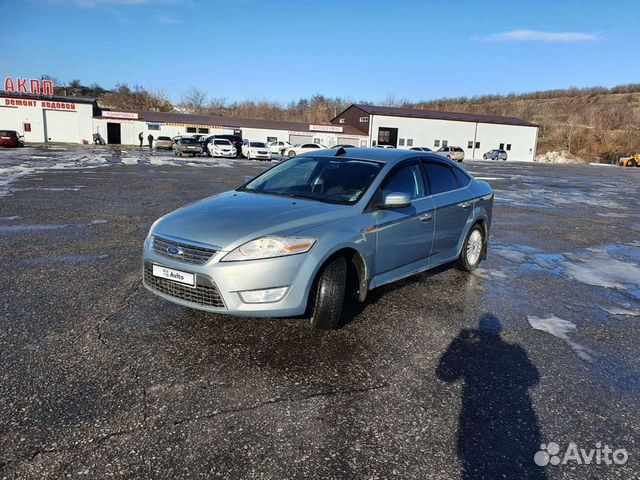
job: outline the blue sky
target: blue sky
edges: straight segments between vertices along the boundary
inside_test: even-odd
[[[0,11],[11,11],[11,22],[2,21],[0,29],[0,77],[36,77],[45,73],[65,81],[76,79],[110,88],[119,83],[140,84],[148,88],[164,90],[175,102],[194,85],[205,90],[211,98],[290,101],[318,93],[376,102],[388,98],[415,100],[494,93],[522,92],[576,86],[609,86],[640,81],[640,37],[637,33],[640,14],[640,1],[525,1],[511,0],[458,1],[236,0],[0,0]]]

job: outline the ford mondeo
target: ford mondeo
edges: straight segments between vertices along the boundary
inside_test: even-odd
[[[477,180],[455,162],[432,153],[393,149],[339,148],[306,153],[280,163],[236,189],[201,200],[163,216],[152,225],[143,246],[143,278],[145,287],[162,298],[187,307],[232,315],[258,317],[307,316],[316,328],[337,329],[343,322],[343,305],[350,300],[364,302],[369,290],[405,277],[445,264],[452,264],[465,271],[473,271],[486,255],[492,215],[493,191],[487,183]]]

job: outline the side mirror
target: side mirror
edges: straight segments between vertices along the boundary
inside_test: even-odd
[[[382,207],[386,209],[404,208],[411,205],[411,201],[410,196],[404,193],[394,192],[385,196],[383,202]]]

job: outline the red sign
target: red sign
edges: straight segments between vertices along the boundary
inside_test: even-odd
[[[18,93],[25,93],[49,95],[54,95],[53,82],[49,80],[29,79],[19,78],[14,79],[10,77],[5,77],[4,88],[5,92]]]
[[[70,110],[75,111],[76,107],[75,103],[62,102],[48,101],[41,101],[21,99],[8,98],[4,98],[4,104],[8,106],[16,106],[35,107],[39,105],[41,108],[59,110]]]

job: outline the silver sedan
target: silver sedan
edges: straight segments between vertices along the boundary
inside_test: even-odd
[[[278,317],[310,314],[312,324],[318,328],[331,329],[341,326],[343,306],[346,301],[364,301],[369,290],[405,277],[454,261],[461,270],[472,271],[486,255],[493,203],[493,191],[487,183],[476,180],[457,164],[438,155],[413,151],[373,149],[325,150],[302,155],[276,165],[237,189],[204,199],[165,215],[153,224],[143,245],[143,276],[145,288],[165,299],[187,307],[233,315]]]

